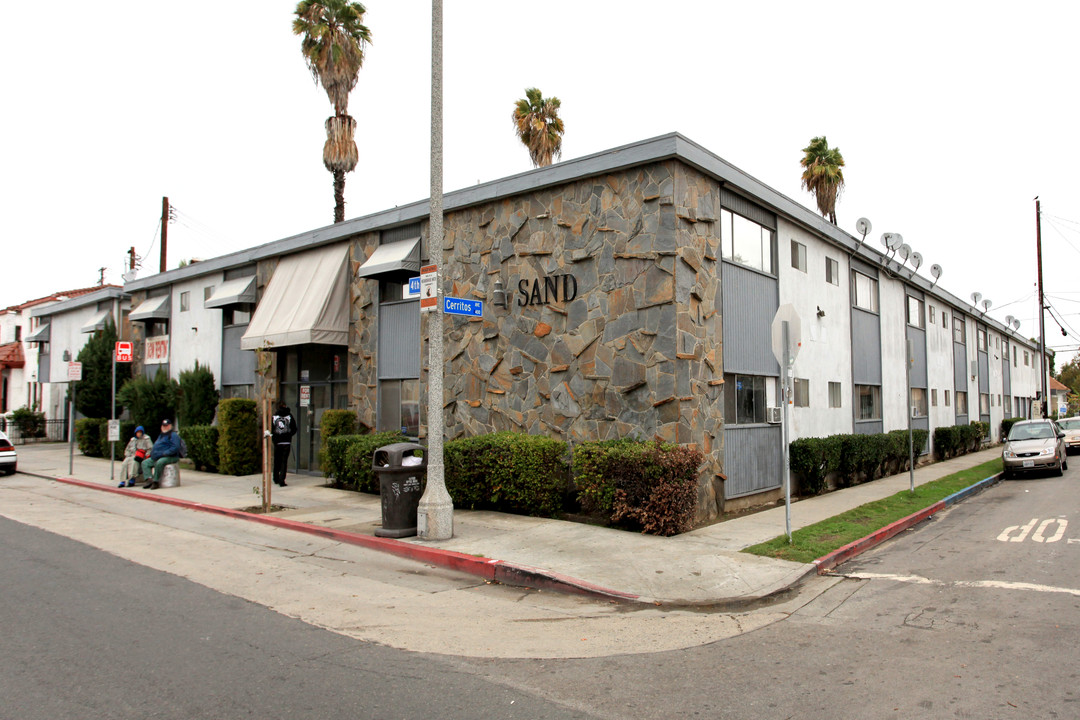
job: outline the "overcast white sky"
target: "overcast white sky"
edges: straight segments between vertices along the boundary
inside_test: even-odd
[[[1026,336],[1036,336],[1034,196],[1042,198],[1045,289],[1064,323],[1080,331],[1080,194],[1076,40],[1080,3],[869,2],[652,2],[444,0],[445,190],[453,190],[530,169],[529,157],[514,135],[510,119],[513,102],[531,85],[562,100],[565,160],[676,130],[781,192],[812,208],[814,200],[799,188],[801,147],[822,133],[845,155],[847,189],[838,206],[838,223],[851,233],[858,216],[871,218],[875,247],[883,231],[901,232],[912,248],[945,268],[941,285],[963,299],[976,290],[992,300],[991,316],[1016,315]],[[214,257],[333,222],[332,176],[322,167],[323,122],[332,109],[304,66],[291,25],[295,0],[188,0],[183,3],[58,1],[50,4],[48,25],[6,22],[0,45],[6,100],[0,119],[0,227],[3,263],[0,308],[66,288],[93,285],[103,265],[107,282],[118,282],[128,247],[145,257],[144,273],[158,269],[156,231],[163,195],[180,211],[169,231],[169,268],[189,257]],[[347,218],[427,198],[429,185],[430,3],[419,0],[370,0],[365,21],[374,37],[349,108],[358,121],[359,167],[346,177]],[[1065,339],[1048,317],[1048,345],[1075,351],[1078,332]]]

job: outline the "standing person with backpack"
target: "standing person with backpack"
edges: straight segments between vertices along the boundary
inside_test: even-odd
[[[291,449],[291,438],[297,433],[297,426],[289,408],[284,401],[278,403],[277,409],[271,420],[271,437],[274,448],[273,481],[281,487],[286,486],[287,465]]]

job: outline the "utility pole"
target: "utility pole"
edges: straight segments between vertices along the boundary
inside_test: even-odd
[[[442,309],[442,290],[436,282],[439,305],[434,312],[428,313],[428,417],[427,430],[428,448],[427,485],[418,507],[417,534],[422,540],[447,540],[453,536],[453,503],[445,487],[443,447],[444,423],[443,409],[444,349],[444,321]],[[431,99],[431,146],[429,240],[429,254],[431,263],[438,266],[443,264],[442,111],[442,0],[432,0]]]
[[[1039,322],[1039,339],[1042,415],[1043,419],[1048,417],[1048,405],[1049,401],[1047,384],[1046,347],[1044,318],[1045,306],[1043,284],[1041,241],[1041,205],[1037,195],[1035,199],[1036,209],[1037,263]]]
[[[165,273],[167,267],[167,227],[169,223],[170,216],[169,201],[168,197],[163,197],[162,204],[160,251],[160,265],[159,272]]]
[[[104,283],[104,278],[105,272],[107,268],[101,267],[99,270],[99,280],[98,285],[103,287]]]
[[[130,247],[128,253],[129,272],[136,269],[136,252],[134,247]]]

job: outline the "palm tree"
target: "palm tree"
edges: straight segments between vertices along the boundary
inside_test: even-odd
[[[835,225],[837,221],[835,212],[836,204],[844,186],[843,170],[844,160],[838,148],[829,148],[826,137],[821,135],[812,139],[807,147],[803,149],[804,155],[800,163],[804,169],[802,176],[802,187],[815,195],[818,211]]]
[[[518,137],[528,149],[531,159],[535,167],[549,166],[554,158],[561,156],[561,145],[564,128],[563,121],[557,116],[562,102],[557,97],[543,98],[540,90],[536,88],[529,88],[525,91],[526,97],[516,101],[512,117]]]
[[[344,173],[354,171],[358,161],[358,150],[353,138],[357,122],[348,114],[348,96],[357,83],[359,71],[363,63],[366,45],[371,42],[371,32],[362,22],[366,9],[361,3],[347,0],[301,0],[296,7],[293,28],[294,34],[303,36],[301,50],[315,81],[323,87],[334,108],[334,115],[327,119],[325,124],[327,139],[323,149],[323,165],[333,174],[335,203],[334,222],[342,222],[344,218]]]

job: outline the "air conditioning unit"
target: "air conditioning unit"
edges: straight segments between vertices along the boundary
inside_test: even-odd
[[[771,424],[778,424],[782,422],[782,408],[778,407],[769,407],[767,410],[767,422]]]

